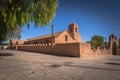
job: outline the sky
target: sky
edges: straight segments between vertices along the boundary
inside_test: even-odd
[[[79,32],[83,41],[84,42],[88,41],[95,35],[99,35],[104,37],[107,42],[108,40],[109,35],[114,34],[119,38],[120,38],[120,0],[59,0],[59,4],[57,9],[56,12],[55,16],[52,21],[51,20],[50,26],[47,26],[43,28],[34,28],[34,27],[33,23],[30,24],[30,28],[29,30],[25,24],[24,26],[21,39],[23,39],[23,40],[31,38],[48,34],[51,34],[51,29],[51,25],[54,25],[54,32],[58,32],[61,31],[66,30],[68,29],[68,25],[72,23],[73,21],[78,24],[79,28]]]

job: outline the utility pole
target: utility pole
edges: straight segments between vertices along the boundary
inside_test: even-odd
[[[52,43],[52,47],[53,45],[53,37],[54,29],[54,25],[52,25],[52,39],[51,37],[52,41],[51,40]]]
[[[54,25],[52,25],[52,36],[53,38],[54,26]]]

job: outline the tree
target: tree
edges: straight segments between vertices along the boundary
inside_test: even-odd
[[[119,41],[119,46],[118,46],[120,49],[120,38]]]
[[[8,36],[9,40],[18,39],[22,38],[21,37],[22,28],[21,27],[18,27],[14,28],[14,29],[9,31],[8,34],[9,32]]]
[[[20,27],[15,27],[14,29],[9,31],[8,35],[9,43],[10,41],[10,46],[12,46],[12,40],[17,40],[21,38],[21,36],[22,28]]]
[[[103,47],[104,39],[104,37],[103,36],[95,35],[91,38],[90,42],[92,46],[92,48],[97,48],[99,46],[101,49]]]
[[[90,41],[86,41],[86,43],[90,43]]]
[[[0,18],[1,22],[0,20],[0,43],[3,41],[7,40],[7,28],[4,22],[1,20],[2,18],[1,19],[1,15]]]
[[[2,30],[7,37],[8,33],[6,33],[10,30],[13,30],[14,28],[20,26],[18,27],[22,27],[24,24],[28,24],[28,29],[29,27],[30,22],[34,22],[35,27],[40,26],[45,26],[49,24],[54,17],[56,9],[58,4],[58,0],[0,0],[0,27],[3,27],[0,30],[1,33]],[[2,40],[6,39],[5,37],[1,37],[1,36],[5,36],[2,34],[0,34],[0,40]],[[4,27],[6,31],[3,30]]]
[[[7,33],[5,32],[7,32],[5,28],[1,27],[0,28],[0,42],[5,41],[7,38]]]

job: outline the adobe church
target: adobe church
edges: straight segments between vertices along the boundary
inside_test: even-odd
[[[76,43],[77,42],[82,43],[82,41],[81,37],[79,33],[79,28],[77,24],[75,23],[71,23],[73,24],[69,24],[68,29],[69,30],[66,30],[59,32],[54,33],[53,30],[54,26],[52,24],[52,33],[47,35],[37,37],[29,39],[23,43],[26,45],[33,44],[48,45],[52,43],[54,44],[69,43]]]
[[[116,37],[113,35],[111,35],[109,39],[110,47],[109,49],[99,49],[99,48],[95,50],[91,49],[91,44],[89,43],[83,43],[81,37],[79,33],[79,28],[77,24],[75,23],[73,23],[68,25],[68,30],[66,30],[59,32],[54,33],[54,27],[52,24],[52,33],[47,35],[37,37],[28,39],[28,40],[25,41],[19,40],[13,42],[18,44],[14,45],[14,49],[16,48],[18,50],[34,52],[44,53],[51,54],[60,55],[76,57],[86,56],[93,55],[94,55],[111,54],[116,55],[117,53],[118,42]]]
[[[84,55],[88,55],[91,50],[91,45],[88,43],[82,43],[82,41],[81,37],[79,33],[79,29],[78,24],[74,23],[68,25],[68,30],[66,30],[59,32],[55,32],[54,34],[54,27],[52,24],[52,33],[47,35],[37,37],[28,39],[29,40],[24,41],[24,43],[22,44],[17,43],[20,45],[17,46],[17,50],[21,50],[35,52],[45,53],[59,55],[69,56],[76,57],[80,57],[82,54],[79,53],[84,53]]]

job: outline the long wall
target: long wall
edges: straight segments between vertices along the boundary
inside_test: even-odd
[[[52,47],[53,46],[34,46],[24,45],[18,46],[18,48],[16,49],[21,50],[35,52],[47,53],[51,54],[60,55],[69,56],[76,57],[80,57],[80,43],[67,43],[65,44],[57,44]]]
[[[35,46],[31,45],[21,45],[16,48],[19,50],[27,51],[34,52],[45,53],[49,54],[60,55],[68,56],[75,57],[87,56],[92,55],[100,55],[111,54],[109,49],[98,49],[100,48],[93,50],[92,48],[91,50],[91,45],[88,43],[66,43],[64,44],[57,44],[53,46],[47,45],[42,46],[38,45],[33,45]]]

